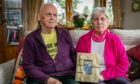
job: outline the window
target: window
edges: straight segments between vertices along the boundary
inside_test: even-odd
[[[113,15],[112,4],[112,0],[106,0],[106,7],[109,14],[110,19],[109,17],[110,21],[110,25],[113,25]]]
[[[90,15],[94,7],[94,0],[73,0],[73,13],[77,12],[81,14],[85,14]]]
[[[58,9],[58,19],[60,23],[61,24],[65,25],[69,27],[70,26],[74,26],[73,22],[72,18],[73,20],[73,16],[77,14],[82,15],[86,15],[86,20],[84,21],[84,25],[86,25],[90,24],[90,17],[93,10],[96,6],[99,6],[99,0],[71,0],[67,0],[68,2],[68,3],[67,5],[66,0],[49,0],[44,0],[44,3],[51,2],[49,3],[54,3]],[[113,20],[112,5],[112,0],[105,0],[106,2],[106,6],[109,13],[110,19],[110,23],[113,24]],[[70,14],[67,14],[66,14],[66,5],[68,8],[72,8],[72,14],[69,15],[71,15],[69,22],[68,19],[66,20],[67,17],[65,16]],[[72,1],[72,5],[70,4],[71,2]],[[68,9],[69,12],[71,9]],[[70,11],[69,13],[71,13]]]
[[[80,28],[85,29],[89,29],[90,27],[90,20],[91,14],[93,10],[95,7],[95,0],[73,0],[73,7],[72,5],[73,11],[73,15],[75,18],[75,15],[79,15],[79,17],[77,18],[81,18],[84,19],[82,23],[81,22],[81,21],[80,22],[80,24],[78,20],[78,22],[76,22],[73,20],[74,25],[76,28],[78,24],[80,27]],[[82,20],[80,19],[79,19],[79,20]]]

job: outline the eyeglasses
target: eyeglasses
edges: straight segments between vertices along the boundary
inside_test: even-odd
[[[49,13],[44,14],[48,17],[55,16],[53,17],[57,17],[57,14],[53,13],[55,14]]]

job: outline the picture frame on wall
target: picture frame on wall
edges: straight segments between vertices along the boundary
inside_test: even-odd
[[[7,43],[10,45],[19,45],[20,35],[21,31],[19,27],[18,29],[18,26],[7,26]]]
[[[7,27],[6,25],[7,29],[7,43],[10,45],[19,45],[20,36],[22,31],[22,20],[21,13],[21,9],[14,8],[10,8],[8,9],[7,9],[5,13],[6,17],[6,23]]]
[[[132,11],[135,12],[140,11],[140,2],[133,2],[132,5]]]
[[[7,25],[14,25],[12,26],[19,25],[17,26],[22,25],[22,20],[21,13],[21,9],[7,9],[6,14]]]

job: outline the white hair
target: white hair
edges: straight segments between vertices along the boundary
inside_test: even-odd
[[[99,14],[103,13],[106,17],[108,20],[109,22],[109,15],[107,9],[104,7],[96,7],[92,13],[91,16],[91,21],[96,18]]]

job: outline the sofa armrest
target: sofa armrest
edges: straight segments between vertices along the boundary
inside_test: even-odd
[[[15,59],[13,59],[4,63],[0,64],[0,84],[11,84],[12,80],[13,74],[14,69]]]

